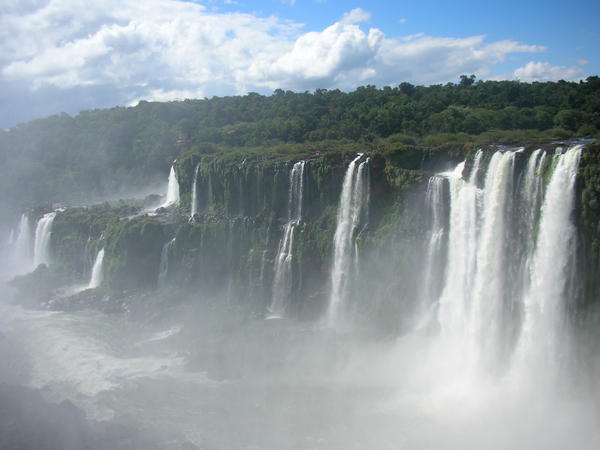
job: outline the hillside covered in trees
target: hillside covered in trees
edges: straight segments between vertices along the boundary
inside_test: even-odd
[[[458,144],[497,143],[539,139],[598,136],[600,128],[600,78],[595,76],[581,82],[524,83],[516,81],[475,81],[474,76],[462,76],[460,82],[429,86],[416,86],[406,83],[380,89],[366,85],[346,94],[338,89],[299,93],[277,90],[270,97],[253,93],[243,96],[190,100],[163,103],[142,101],[136,106],[82,112],[74,117],[62,114],[24,124],[0,132],[0,183],[5,194],[2,209],[11,216],[20,209],[63,200],[79,202],[116,193],[123,187],[141,187],[164,178],[173,159],[184,152],[205,153],[240,151],[261,157],[295,154],[309,148],[313,151],[361,146],[374,150],[397,148],[404,145],[432,147],[450,142]]]

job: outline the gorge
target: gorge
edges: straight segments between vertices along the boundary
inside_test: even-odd
[[[385,150],[305,151],[290,158],[269,155],[183,152],[171,166],[164,197],[150,206],[142,200],[30,210],[15,220],[14,241],[3,253],[3,276],[14,289],[14,302],[2,304],[2,325],[8,338],[26,349],[27,385],[42,389],[50,401],[70,400],[94,421],[116,420],[157,435],[177,448],[371,448],[593,448],[600,438],[597,428],[599,393],[594,381],[600,373],[600,353],[597,345],[599,317],[597,198],[600,146],[592,141],[573,141],[510,145],[420,147],[407,145]],[[63,288],[78,285],[86,287],[72,294]]]

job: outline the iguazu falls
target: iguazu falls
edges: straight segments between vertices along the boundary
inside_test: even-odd
[[[233,2],[165,0],[78,3],[50,0],[8,3],[0,8],[3,42],[0,46],[0,221],[0,450],[411,450],[600,449],[600,83],[593,35],[575,27],[594,29],[593,12],[577,14],[562,6],[552,13],[514,4],[509,17],[501,4],[438,6],[389,2],[346,11],[334,1]],[[514,27],[491,27],[504,20],[515,20]],[[417,24],[418,10],[429,19]]]

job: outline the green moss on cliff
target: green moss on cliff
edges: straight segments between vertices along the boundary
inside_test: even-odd
[[[146,216],[142,216],[126,220],[121,220],[110,224],[106,230],[104,238],[106,252],[104,265],[105,277],[105,282],[110,288],[123,290],[127,289],[155,287],[159,270],[161,250],[166,240],[165,231],[166,225],[157,219]]]
[[[72,274],[77,278],[87,275],[97,251],[102,247],[101,238],[102,234],[107,227],[121,218],[137,212],[140,209],[122,202],[113,206],[107,203],[100,205],[85,207],[68,208],[57,213],[52,226],[51,243],[51,249],[53,257],[53,263],[62,267],[62,269]]]
[[[582,254],[582,269],[584,273],[583,294],[586,303],[600,303],[600,178],[600,143],[587,144],[581,158],[579,175],[579,195],[578,202],[580,247]]]

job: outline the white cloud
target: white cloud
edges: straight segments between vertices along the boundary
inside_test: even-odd
[[[530,61],[526,65],[515,70],[513,74],[515,78],[524,81],[555,81],[560,79],[571,80],[578,78],[582,72],[582,68],[574,66],[555,66],[547,62],[536,62]]]
[[[152,89],[142,97],[133,99],[126,106],[136,106],[140,100],[155,101],[163,101],[184,100],[190,98],[200,98],[204,96],[204,92],[200,89],[191,89],[187,90],[177,89],[168,90],[158,89]]]
[[[260,17],[251,14],[214,12],[197,3],[172,0],[109,0],[85,2],[78,0],[30,0],[22,2],[7,1],[0,11],[0,94],[8,100],[17,82],[21,96],[25,85],[31,96],[46,94],[53,89],[63,91],[88,89],[86,108],[93,102],[92,96],[113,90],[122,105],[142,98],[165,100],[194,96],[228,95],[253,90],[265,92],[278,88],[306,90],[322,87],[353,88],[362,84],[395,84],[405,80],[415,83],[435,83],[456,80],[461,73],[475,73],[479,78],[489,73],[495,64],[506,60],[510,54],[539,52],[545,48],[508,40],[487,42],[483,36],[460,38],[436,37],[423,34],[401,37],[389,37],[375,27],[360,27],[372,17],[367,11],[357,8],[348,12],[338,21],[320,31],[301,32],[303,25],[275,17]],[[540,70],[549,68],[528,65],[520,69],[520,76],[540,76]],[[0,111],[0,116],[11,116],[5,111]],[[98,98],[98,106],[107,106]]]
[[[352,73],[359,74],[365,70],[369,69],[370,63],[378,53],[383,36],[380,30],[372,29],[366,34],[356,25],[339,22],[327,28],[321,32],[312,32],[304,34],[297,39],[290,50],[280,55],[272,54],[263,54],[250,66],[248,77],[252,82],[271,87],[305,87],[330,86],[340,78]]]
[[[341,20],[341,23],[346,24],[355,24],[363,22],[368,22],[371,18],[371,14],[361,8],[356,8],[344,14]]]
[[[480,78],[488,75],[495,64],[505,61],[508,55],[515,53],[530,53],[543,51],[544,47],[523,44],[509,40],[493,42],[488,44],[484,42],[484,36],[475,36],[467,38],[453,38],[433,37],[422,34],[418,34],[398,39],[385,39],[377,56],[375,67],[377,82],[381,84],[392,84],[405,80],[424,84],[455,81],[460,74],[471,73],[475,74]]]

